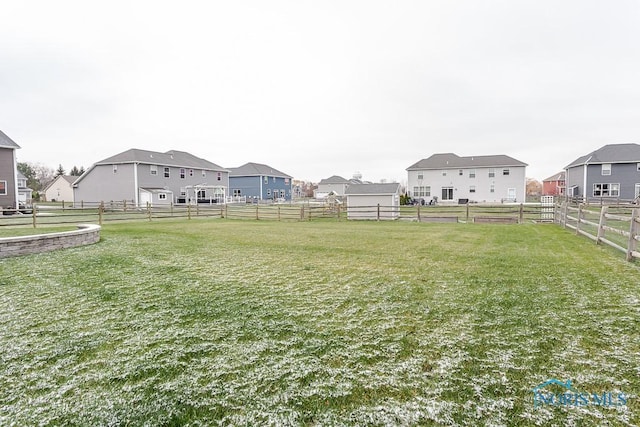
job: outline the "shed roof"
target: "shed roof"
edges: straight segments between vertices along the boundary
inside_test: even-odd
[[[506,155],[465,156],[464,158],[453,153],[437,153],[426,159],[421,160],[407,168],[407,170],[417,170],[459,168],[482,167],[504,167],[509,166],[513,167],[520,166],[527,166],[527,164]]]
[[[400,193],[399,192],[400,183],[375,183],[373,184],[353,184],[348,187],[345,192],[346,195],[388,195]]]
[[[587,164],[618,163],[633,163],[640,162],[640,145],[635,143],[623,143],[621,144],[609,144],[604,146],[599,149],[578,158],[565,167],[565,169],[577,166],[581,166]]]
[[[319,185],[334,184],[346,184],[350,183],[350,180],[348,180],[342,177],[337,175],[336,175],[331,176],[331,177],[323,179],[319,182]]]
[[[0,129],[0,147],[7,148],[18,149],[21,147],[16,143],[3,132]]]
[[[229,168],[230,173],[230,177],[249,176],[271,176],[287,178],[292,178],[291,176],[280,171],[265,164],[249,162],[241,166],[233,168]]]

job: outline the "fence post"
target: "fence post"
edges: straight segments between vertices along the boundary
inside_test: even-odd
[[[604,226],[606,225],[606,217],[608,210],[608,206],[604,205],[601,209],[597,235],[596,240],[596,244],[600,244],[601,240],[604,236],[605,232]]]
[[[300,221],[303,221],[304,219],[304,205],[301,205],[300,214]]]
[[[521,225],[524,221],[524,207],[523,203],[520,204],[519,213],[519,222]]]
[[[81,200],[81,210],[84,210],[84,202],[85,201]]]
[[[417,206],[417,214],[418,222],[421,222],[421,212],[420,210],[421,206],[419,203]]]
[[[173,216],[174,216],[174,204],[172,201],[170,204],[170,215]]]
[[[62,210],[64,213],[65,209],[65,203],[63,199],[62,201]]]
[[[278,209],[277,213],[278,217],[278,221],[282,220],[281,219],[281,209],[280,205],[278,205]]]
[[[191,206],[190,202],[187,206],[188,221],[189,220],[191,220]]]
[[[259,203],[257,203],[256,206],[256,215],[255,219],[258,220],[259,220]]]
[[[101,201],[98,209],[99,215],[99,225],[102,226],[103,222],[104,204],[104,203],[105,202]]]
[[[151,205],[150,202],[147,202],[147,216],[149,221],[151,221],[152,217],[151,209]],[[125,206],[126,206],[126,202],[125,201]],[[125,213],[126,211],[126,207],[125,208]]]
[[[339,205],[337,205],[337,220],[340,221],[341,217],[340,219],[341,213],[341,206]]]
[[[225,215],[224,217],[228,219],[228,204],[225,204]]]
[[[127,199],[123,200],[123,209],[126,214],[127,210],[127,200],[125,200]],[[149,202],[147,202],[147,208],[148,210],[148,206]]]
[[[626,260],[631,261],[634,259],[633,254],[637,249],[637,242],[636,237],[640,229],[639,225],[640,217],[640,209],[633,209],[632,212],[630,230],[629,229],[630,234],[629,239]]]
[[[380,205],[378,202],[377,207],[377,221],[380,221]]]
[[[583,205],[581,202],[578,207],[577,219],[576,230],[576,235],[579,235],[580,233],[580,226],[582,218],[582,215]]]
[[[466,204],[466,213],[465,222],[469,222],[470,213],[470,209],[468,201]]]
[[[36,215],[37,205],[34,204],[32,207],[32,221],[34,230],[36,228],[37,228],[36,218],[38,217]]]
[[[563,224],[564,228],[566,228],[567,219],[569,203],[567,202],[565,202],[563,206],[563,212],[562,216]]]

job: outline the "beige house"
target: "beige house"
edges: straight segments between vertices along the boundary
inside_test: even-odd
[[[73,203],[74,199],[73,188],[73,182],[79,178],[78,176],[58,175],[52,182],[47,185],[43,191],[44,195],[46,201],[55,202],[59,202],[61,201]]]

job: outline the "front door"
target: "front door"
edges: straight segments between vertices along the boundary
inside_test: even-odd
[[[508,188],[508,193],[507,197],[509,201],[516,201],[516,189],[514,188]]]

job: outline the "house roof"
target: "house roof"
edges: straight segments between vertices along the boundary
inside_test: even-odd
[[[351,182],[351,181],[344,178],[340,176],[335,175],[331,176],[331,177],[323,179],[319,182],[319,185],[334,184],[347,184]]]
[[[561,172],[555,174],[543,180],[543,182],[547,182],[564,181],[565,179],[565,171],[561,171]]]
[[[291,176],[284,173],[276,169],[264,164],[250,162],[235,168],[229,168],[230,173],[230,177],[247,176],[271,176],[287,178],[292,178]]]
[[[60,179],[65,181],[70,185],[72,185],[79,177],[80,176],[62,175],[58,175],[48,184],[44,187],[44,191],[46,191],[56,183]]]
[[[164,153],[152,151],[136,149],[131,149],[100,161],[95,165],[114,164],[139,163],[178,167],[194,168],[201,169],[219,171],[225,171],[225,169],[216,164],[183,151],[175,150],[171,150]]]
[[[386,195],[395,194],[399,192],[400,183],[376,183],[374,184],[353,184],[348,187],[345,192],[346,195]]]
[[[437,153],[426,159],[421,160],[406,169],[409,170],[447,169],[481,167],[504,167],[509,166],[513,167],[524,166],[528,165],[507,155],[496,155],[474,156],[461,157],[453,153]]]
[[[586,155],[580,157],[564,168],[566,169],[577,166],[581,166],[587,164],[618,163],[633,163],[640,162],[640,145],[635,143],[625,143],[621,144],[608,144]]]
[[[0,147],[5,148],[19,149],[21,147],[16,143],[4,133],[0,130]]]

